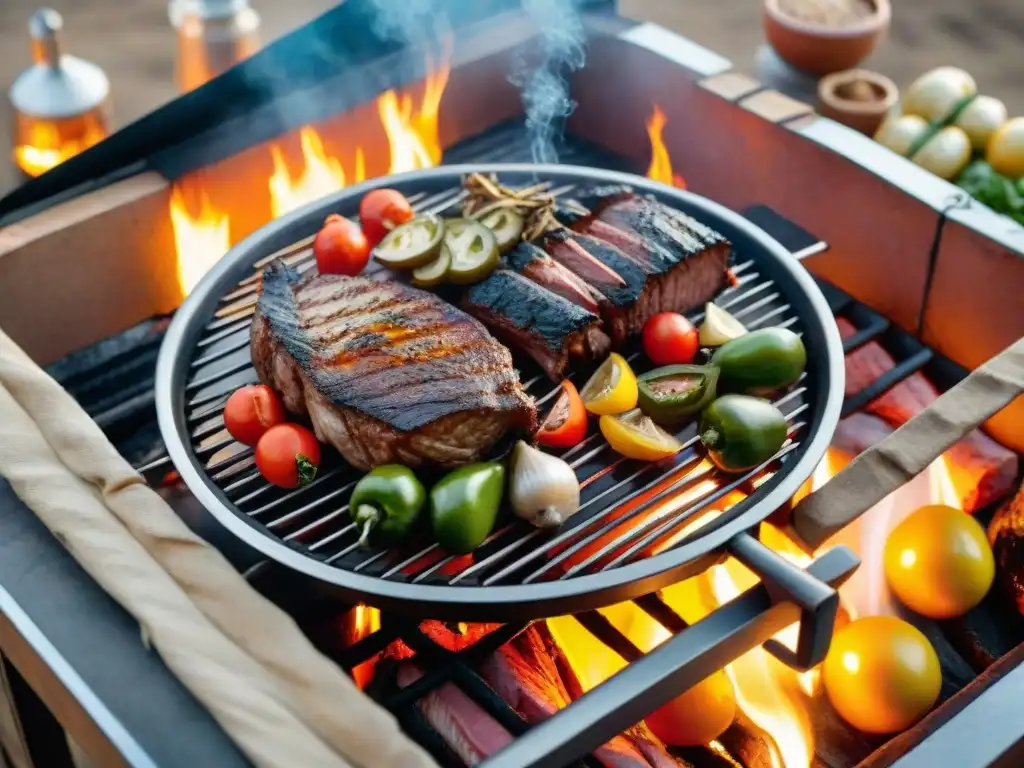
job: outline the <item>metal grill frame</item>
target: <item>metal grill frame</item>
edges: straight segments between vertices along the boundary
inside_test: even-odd
[[[732,537],[751,528],[787,502],[809,476],[827,448],[839,418],[843,397],[844,370],[842,344],[826,301],[814,281],[781,244],[740,215],[699,196],[628,174],[570,166],[515,164],[449,166],[376,179],[338,192],[268,225],[233,248],[206,277],[177,312],[162,346],[156,370],[156,406],[161,432],[174,465],[197,498],[232,533],[268,557],[315,579],[345,599],[413,615],[473,621],[532,619],[595,608],[647,594],[705,568]],[[454,192],[462,175],[475,171],[490,172],[527,182],[535,178],[574,185],[622,183],[659,198],[721,232],[776,283],[800,320],[813,354],[807,371],[816,385],[807,438],[795,446],[777,473],[754,494],[689,539],[658,555],[572,578],[512,585],[454,586],[403,582],[342,570],[289,543],[279,540],[235,506],[222,489],[212,482],[190,442],[195,439],[188,422],[187,395],[198,387],[190,376],[198,344],[227,296],[236,293],[240,284],[252,284],[253,264],[296,244],[317,230],[328,212],[353,213],[363,193],[385,185],[411,194]]]

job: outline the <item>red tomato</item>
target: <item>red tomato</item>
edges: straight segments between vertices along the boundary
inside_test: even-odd
[[[564,380],[561,385],[562,389],[540,428],[536,437],[539,444],[554,448],[570,448],[576,445],[584,438],[587,428],[587,413],[582,400],[574,384],[568,380]]]
[[[692,362],[699,348],[698,332],[690,322],[681,314],[670,312],[663,312],[652,317],[645,323],[642,334],[643,348],[648,358],[657,365],[684,364]]]
[[[358,275],[364,268],[368,262],[371,248],[366,236],[357,224],[339,215],[330,214],[313,242],[313,250],[319,272],[323,274],[340,274],[352,276]]]
[[[257,443],[255,453],[255,461],[258,469],[265,479],[272,484],[284,488],[293,488],[310,483],[315,477],[321,456],[320,445],[312,431],[297,424],[288,423],[277,425],[269,429]]]
[[[385,235],[397,226],[413,218],[414,212],[407,199],[398,191],[391,189],[377,189],[369,192],[362,198],[359,208],[360,224],[371,245],[375,246],[383,239]]]
[[[231,394],[225,405],[223,416],[226,428],[234,439],[246,445],[255,445],[268,429],[285,421],[285,412],[280,400],[274,391],[267,386],[262,384],[244,386]]]

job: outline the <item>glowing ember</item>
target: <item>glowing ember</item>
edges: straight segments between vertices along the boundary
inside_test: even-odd
[[[347,634],[346,638],[348,645],[352,645],[376,631],[380,628],[380,614],[378,609],[359,604],[354,607],[349,615],[350,626],[347,627]],[[374,657],[352,669],[353,678],[359,688],[364,688],[369,683],[373,676],[377,659]]]
[[[274,169],[269,181],[272,218],[277,218],[346,187],[346,174],[337,158],[327,156],[320,136],[311,126],[305,126],[300,131],[300,143],[303,162],[303,172],[296,178],[292,177],[285,162],[281,149],[276,144],[270,147]],[[364,180],[356,177],[355,182]]]
[[[663,140],[663,131],[668,120],[659,105],[655,104],[651,116],[646,123],[647,131],[651,145],[651,161],[646,174],[648,178],[662,183],[669,184],[681,189],[687,188],[685,182],[681,176],[673,173],[671,159]]]
[[[30,126],[28,143],[16,145],[13,149],[13,159],[17,166],[28,176],[36,177],[96,144],[105,137],[105,130],[98,124],[85,125],[80,134],[74,137],[63,137],[58,126],[45,120],[34,120]]]
[[[193,196],[198,199],[198,213],[193,216],[186,201],[186,194],[181,186],[174,186],[170,201],[170,214],[178,257],[178,281],[183,296],[187,296],[200,280],[230,248],[229,221],[227,215],[214,208],[205,192],[201,190]]]

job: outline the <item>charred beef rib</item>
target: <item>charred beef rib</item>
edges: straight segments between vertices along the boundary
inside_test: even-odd
[[[478,321],[429,293],[394,282],[334,275],[304,275],[276,261],[266,269],[251,331],[251,358],[261,380],[280,394],[288,411],[310,418],[318,438],[336,447],[349,463],[363,470],[391,462],[448,467],[478,460],[510,430],[532,431],[536,425],[536,406],[522,388],[509,353]]]
[[[601,359],[610,351],[611,341],[601,328],[599,317],[513,271],[500,270],[468,290],[463,300],[463,308],[486,325],[498,339],[531,356],[554,382],[564,378],[570,358],[587,361]]]

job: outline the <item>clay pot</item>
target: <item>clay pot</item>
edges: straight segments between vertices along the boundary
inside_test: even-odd
[[[882,75],[868,70],[854,69],[829,74],[820,81],[818,87],[818,112],[823,115],[862,133],[873,136],[886,115],[899,99],[899,91],[893,81]]]
[[[850,26],[833,26],[807,22],[785,13],[780,7],[780,0],[764,0],[764,22],[767,39],[780,57],[798,69],[812,74],[823,75],[853,68],[872,52],[890,25],[891,19],[890,0],[870,0],[876,9],[872,15]]]

